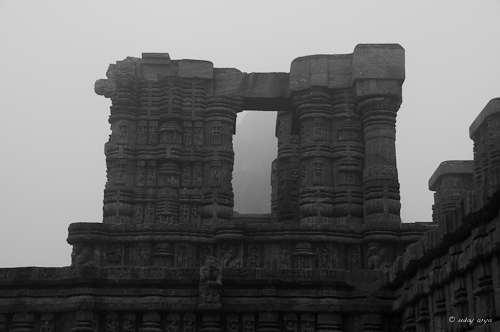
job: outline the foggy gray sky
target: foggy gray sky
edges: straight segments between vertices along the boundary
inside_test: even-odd
[[[23,266],[64,266],[70,264],[71,248],[66,242],[68,224],[79,221],[101,222],[105,169],[104,145],[110,133],[108,121],[110,101],[93,93],[94,80],[104,78],[108,65],[129,56],[140,57],[142,52],[168,52],[172,59],[197,59],[213,61],[215,67],[233,67],[245,72],[288,72],[293,59],[304,55],[352,53],[358,43],[398,43],[406,49],[406,80],[403,86],[403,102],[397,117],[397,154],[402,200],[402,219],[406,222],[431,220],[432,193],[427,189],[427,181],[442,160],[472,159],[472,143],[468,135],[469,126],[489,100],[500,96],[500,44],[498,40],[500,29],[500,0],[468,1],[194,1],[42,1],[0,0],[0,151],[2,160],[0,175],[0,267]]]

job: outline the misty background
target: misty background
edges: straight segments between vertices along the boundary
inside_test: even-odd
[[[93,93],[94,81],[105,77],[108,66],[129,56],[140,57],[143,52],[166,52],[173,59],[195,59],[212,61],[217,68],[230,67],[246,72],[289,72],[292,60],[304,55],[352,53],[356,45],[362,43],[399,43],[406,51],[406,79],[403,85],[403,102],[398,112],[396,144],[402,207],[401,216],[404,222],[431,221],[432,192],[428,191],[428,180],[443,160],[472,159],[472,144],[468,132],[469,126],[490,99],[500,96],[499,0],[467,1],[280,1],[115,1],[60,1],[0,0],[0,267],[31,266],[70,266],[71,247],[66,243],[68,225],[74,222],[102,222],[103,189],[106,181],[104,147],[110,133],[108,120],[110,101]],[[265,137],[271,128],[268,147],[276,149],[274,135],[274,113],[249,112],[238,115],[237,139],[248,116],[264,115],[250,131],[249,136]],[[268,152],[256,151],[249,138],[243,143],[245,153],[264,156]],[[246,170],[257,174],[259,181],[270,183],[270,162],[268,171]],[[235,170],[242,153],[236,150]]]

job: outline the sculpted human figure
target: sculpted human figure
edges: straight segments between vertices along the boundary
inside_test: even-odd
[[[385,255],[386,248],[379,248],[378,244],[373,244],[369,247],[367,255],[368,256],[367,263],[367,267],[369,270],[373,270],[384,269],[386,265],[382,262]]]
[[[81,243],[77,243],[73,245],[73,250],[71,255],[72,261],[72,265],[75,266],[84,266],[93,265],[93,261],[92,256],[93,252],[92,247],[91,245],[86,245]]]
[[[222,285],[221,274],[221,270],[219,266],[215,257],[213,256],[208,256],[205,260],[204,265],[200,269],[200,283],[205,283],[210,286],[218,286]]]
[[[202,305],[211,305],[220,306],[220,295],[222,284],[222,278],[221,269],[214,256],[208,256],[205,261],[204,265],[200,269],[200,286],[199,284],[200,304]]]

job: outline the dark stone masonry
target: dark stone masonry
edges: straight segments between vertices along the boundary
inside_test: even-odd
[[[443,161],[429,181],[429,189],[436,192],[432,223],[401,223],[399,186],[395,150],[395,126],[404,78],[404,50],[398,45],[358,45],[352,54],[305,56],[292,61],[290,73],[244,73],[232,68],[214,68],[212,62],[195,60],[171,60],[167,53],[144,53],[141,58],[127,58],[109,67],[106,79],[96,81],[95,92],[111,100],[111,135],[105,146],[107,170],[102,223],[74,223],[69,226],[68,243],[73,246],[71,267],[54,268],[30,267],[0,269],[0,332],[180,332],[211,331],[246,332],[407,331],[426,332],[449,331],[500,331],[500,175],[500,99],[491,100],[469,129],[474,143],[474,161]],[[234,210],[232,179],[234,160],[233,141],[237,113],[246,110],[277,111],[276,131],[279,151],[272,165],[271,214],[237,214]]]

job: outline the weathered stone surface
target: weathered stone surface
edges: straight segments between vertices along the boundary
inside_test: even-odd
[[[471,127],[474,150],[474,161],[449,161],[441,164],[428,183],[435,192],[433,223],[402,224],[399,217],[400,201],[395,149],[395,125],[404,78],[404,50],[398,45],[358,45],[352,54],[305,56],[292,61],[290,73],[241,73],[238,69],[214,68],[212,62],[196,60],[172,60],[167,53],[144,53],[141,59],[127,58],[109,67],[107,79],[96,81],[95,92],[111,99],[111,136],[105,147],[107,170],[102,223],[75,223],[70,225],[68,243],[73,246],[72,266],[61,268],[28,267],[0,269],[0,331],[143,331],[394,331],[402,329],[409,331],[465,330],[471,326],[449,321],[450,316],[490,319],[484,326],[475,320],[474,331],[497,328],[500,310],[498,253],[500,249],[500,108],[499,99],[492,100]],[[232,178],[234,155],[232,144],[237,113],[246,108],[278,112],[275,133],[278,140],[278,155],[272,165],[271,215],[236,214],[233,210]]]

